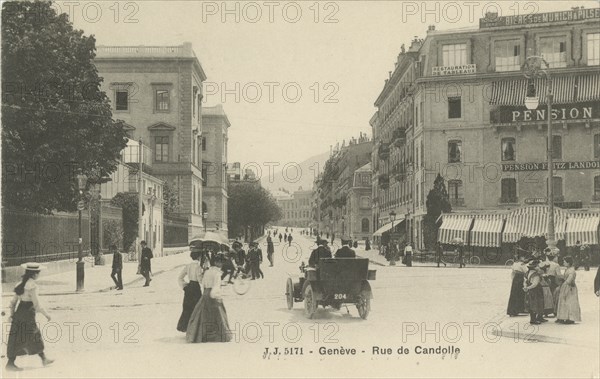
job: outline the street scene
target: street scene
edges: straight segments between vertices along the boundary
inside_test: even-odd
[[[236,1],[138,2],[68,2],[35,0],[2,2],[2,187],[1,191],[2,377],[15,378],[195,377],[438,378],[600,378],[600,9],[597,2],[369,2],[365,1],[265,2]]]

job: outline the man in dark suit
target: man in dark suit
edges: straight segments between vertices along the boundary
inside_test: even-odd
[[[109,250],[113,252],[113,257],[111,277],[115,283],[117,290],[123,290],[122,274],[122,270],[123,266],[121,253],[117,249],[116,245],[112,244]]]
[[[141,274],[145,277],[146,281],[144,287],[149,285],[149,284],[152,279],[150,278],[151,272],[151,259],[153,258],[153,254],[151,249],[147,247],[146,241],[141,241],[140,245],[141,245],[142,249],[140,266],[140,270]]]
[[[317,249],[313,250],[309,259],[308,263],[310,267],[316,267],[318,263],[320,258],[331,258],[332,256],[331,251],[327,245],[328,241],[323,239],[319,239],[317,243],[318,245]]]
[[[258,278],[264,278],[264,275],[260,269],[260,264],[262,261],[262,251],[258,247],[258,242],[250,242],[250,249],[248,253],[248,259],[251,273],[252,277],[252,281]]]
[[[355,258],[356,254],[354,250],[349,247],[350,241],[350,239],[346,237],[342,237],[342,247],[336,251],[335,256],[335,258]]]

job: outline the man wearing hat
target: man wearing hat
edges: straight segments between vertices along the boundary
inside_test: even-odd
[[[252,276],[252,280],[259,278],[264,278],[264,275],[260,269],[260,264],[262,261],[262,251],[258,247],[258,243],[254,241],[250,243],[250,248],[248,254],[248,259]]]
[[[318,247],[312,251],[309,259],[309,263],[308,263],[310,267],[317,267],[318,263],[321,258],[331,258],[332,256],[331,251],[328,246],[328,241],[324,239],[319,239],[317,243]]]
[[[147,247],[146,241],[141,241],[140,245],[142,247],[140,267],[140,272],[146,280],[144,287],[149,286],[150,281],[152,280],[150,276],[151,274],[151,260],[153,257],[152,250]]]
[[[335,258],[355,258],[356,254],[354,250],[349,247],[350,242],[350,238],[344,236],[341,240],[342,242],[342,247],[336,251],[335,256]]]

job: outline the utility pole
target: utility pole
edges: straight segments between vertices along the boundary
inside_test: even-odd
[[[142,172],[143,156],[142,149],[143,147],[142,142],[142,138],[139,138],[138,149],[138,161],[139,165],[138,176],[138,239],[136,245],[137,254],[138,262],[138,267],[140,267],[141,259],[141,248],[140,243],[143,239],[143,189]]]

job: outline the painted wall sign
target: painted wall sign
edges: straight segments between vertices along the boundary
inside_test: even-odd
[[[506,172],[523,171],[538,171],[547,170],[548,168],[547,162],[530,162],[526,163],[510,163],[502,164],[502,171]],[[554,170],[570,170],[593,169],[600,169],[600,161],[575,161],[573,162],[553,162]]]
[[[450,66],[436,66],[432,67],[432,76],[446,76],[455,75],[472,74],[476,73],[476,64],[466,64],[468,65]]]
[[[525,25],[575,21],[600,19],[600,8],[590,8],[588,9],[575,9],[564,11],[541,13],[507,16],[499,16],[495,14],[491,14],[479,20],[479,28],[487,28],[508,26]]]
[[[524,106],[498,106],[490,112],[490,121],[494,123],[536,122],[548,120],[548,113],[546,105],[542,104],[535,110],[529,110]],[[580,120],[600,118],[600,106],[596,103],[586,102],[588,103],[559,104],[553,106],[551,114],[552,120],[559,121]]]

